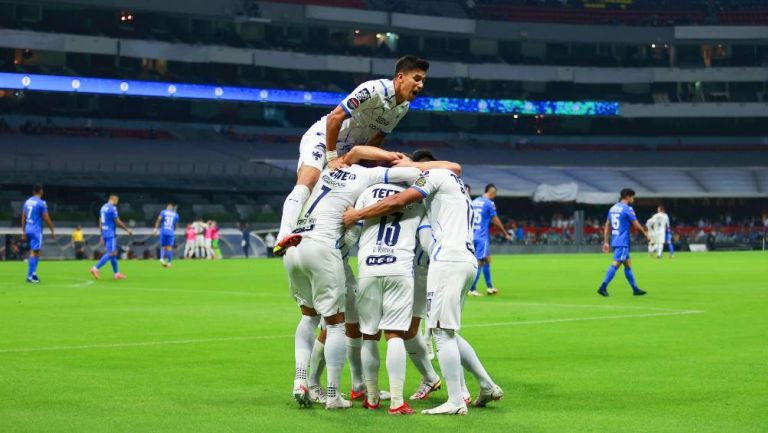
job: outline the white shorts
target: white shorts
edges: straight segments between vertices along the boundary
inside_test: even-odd
[[[325,244],[306,238],[296,247],[290,248],[284,258],[283,263],[288,275],[290,294],[297,301],[298,305],[312,308],[325,318],[344,311],[346,294],[344,279],[344,271],[340,251]]]
[[[195,241],[195,246],[201,248],[205,246],[205,240],[204,235],[197,235]]]
[[[461,322],[461,314],[464,300],[477,272],[477,264],[466,262],[445,262],[431,261],[429,268],[427,286],[427,299],[428,327],[455,330],[459,331]]]
[[[359,317],[355,299],[358,289],[358,283],[352,270],[347,260],[343,260],[343,265],[345,273],[346,301],[345,302],[345,323],[358,323]]]
[[[206,238],[205,241],[205,247],[209,249],[212,248],[212,239]]]
[[[406,331],[410,328],[413,304],[413,278],[409,276],[389,276],[385,277],[360,277],[356,302],[359,316],[360,330],[363,334],[372,335],[376,334],[379,330]]]
[[[665,243],[665,236],[661,235],[663,236],[660,236],[652,237],[652,243],[655,245],[664,245]]]
[[[310,130],[302,136],[300,144],[300,151],[299,160],[297,166],[297,172],[302,166],[308,166],[313,167],[320,171],[322,171],[325,165],[326,157],[325,135],[318,135],[318,133]]]
[[[427,283],[427,273],[418,269],[424,269],[418,266],[414,268],[414,292],[413,313],[413,317],[418,317],[423,320],[427,318],[427,305],[426,301]]]

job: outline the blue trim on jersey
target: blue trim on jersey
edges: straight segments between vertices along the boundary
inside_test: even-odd
[[[364,226],[364,223],[362,221],[358,221],[355,225],[357,226],[361,226],[360,227]]]
[[[385,95],[385,97],[388,96],[388,92],[387,87],[383,80],[380,79],[379,81],[382,85],[384,89]]]
[[[340,103],[342,104],[339,104],[348,115],[350,117],[352,117],[352,113],[351,112],[345,105],[346,104]]]
[[[409,188],[417,189],[416,190],[421,193],[424,198],[428,197],[428,193],[420,187],[413,185]]]
[[[440,246],[436,251],[433,257],[432,258],[433,261],[436,261],[437,259],[437,257],[442,248],[442,246]]]
[[[387,184],[388,184],[388,175],[389,169],[388,167],[385,171],[384,176],[384,183]]]
[[[422,225],[417,228],[417,232],[423,229],[430,228],[431,228],[431,225]]]

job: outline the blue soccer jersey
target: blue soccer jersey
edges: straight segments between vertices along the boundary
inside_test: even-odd
[[[161,211],[159,217],[161,221],[160,227],[162,235],[173,235],[177,224],[179,220],[179,216],[175,211],[166,209]]]
[[[617,202],[609,211],[608,216],[608,220],[611,226],[611,247],[630,247],[630,230],[633,222],[637,219],[633,208],[627,204],[622,202]]]
[[[472,201],[472,206],[474,215],[473,222],[474,239],[483,239],[485,240],[489,238],[489,228],[492,218],[497,215],[496,208],[494,202],[484,196],[479,196]]]
[[[37,196],[32,196],[24,203],[25,221],[25,225],[24,229],[26,233],[41,234],[43,229],[43,215],[47,213],[48,211],[46,202]]]
[[[116,234],[116,228],[115,222],[118,217],[118,213],[116,207],[110,203],[106,203],[101,207],[100,212],[100,223],[102,234],[102,238],[114,238]]]

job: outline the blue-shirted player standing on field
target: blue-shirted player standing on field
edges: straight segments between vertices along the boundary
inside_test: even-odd
[[[497,193],[497,188],[492,183],[485,186],[485,194],[472,200],[472,205],[474,217],[473,222],[475,255],[478,260],[478,268],[476,276],[468,294],[471,296],[483,296],[475,289],[482,271],[484,276],[487,288],[487,294],[492,295],[498,293],[497,289],[493,287],[491,279],[490,262],[491,262],[490,251],[490,240],[489,227],[491,223],[498,227],[509,242],[511,238],[500,219],[498,218],[494,201]]]
[[[28,272],[26,281],[29,283],[39,283],[40,281],[37,275],[37,268],[39,260],[39,256],[43,241],[43,221],[49,227],[52,237],[55,241],[55,232],[54,227],[49,215],[46,202],[42,200],[43,192],[43,186],[38,184],[33,186],[33,195],[25,202],[21,217],[22,241],[28,240],[30,249],[30,255],[28,261]]]
[[[92,267],[90,271],[95,279],[100,279],[99,269],[109,260],[112,266],[114,274],[114,279],[126,279],[126,276],[120,273],[118,269],[117,247],[116,236],[116,225],[125,230],[130,236],[134,233],[120,220],[116,207],[119,201],[119,197],[115,194],[111,194],[107,203],[102,206],[100,210],[99,226],[100,226],[102,241],[105,247],[105,252],[96,265]]]
[[[176,226],[179,220],[179,216],[176,211],[173,203],[169,202],[166,208],[160,212],[155,224],[154,231],[154,235],[160,234],[160,264],[165,267],[171,267],[172,260]]]
[[[603,252],[608,253],[612,247],[614,252],[613,261],[598,291],[600,295],[605,297],[609,296],[607,288],[619,268],[623,263],[625,276],[633,290],[634,296],[641,296],[647,294],[637,286],[631,267],[630,251],[630,231],[633,226],[644,235],[646,239],[650,240],[649,235],[639,222],[631,205],[634,201],[635,191],[626,187],[620,191],[620,201],[610,208],[604,228],[604,239]]]

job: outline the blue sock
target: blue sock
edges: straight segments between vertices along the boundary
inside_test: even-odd
[[[109,259],[111,263],[113,271],[115,274],[119,273],[118,266],[118,260],[116,255],[114,256],[110,256],[110,259]]]
[[[28,259],[28,271],[27,278],[31,277],[36,271],[37,257],[35,256],[30,256]]]
[[[103,254],[95,266],[98,270],[99,269],[105,265],[106,263],[110,258],[109,254]]]
[[[490,265],[491,264],[487,263],[482,267],[482,270],[486,284],[487,288],[492,288],[493,286],[491,280],[491,276]]]
[[[481,268],[478,268],[475,278],[472,285],[470,289],[470,291],[476,291],[476,286],[481,274]]]
[[[609,284],[614,277],[618,269],[616,266],[612,265],[608,268],[604,280],[601,286],[601,289],[606,289]]]
[[[166,255],[166,250],[163,248],[161,248],[160,253],[160,260],[164,260]]]
[[[674,255],[674,247],[672,242],[671,241],[667,244],[669,245],[669,249],[670,255]]]
[[[627,280],[630,284],[633,289],[634,290],[638,290],[637,286],[636,281],[631,268],[625,265],[624,270],[625,276]]]
[[[173,252],[172,250],[167,250],[166,253],[166,258],[168,263],[170,263],[172,262]]]
[[[33,261],[32,262],[32,275],[36,275],[37,270],[40,258],[38,257],[40,256],[35,256]]]

